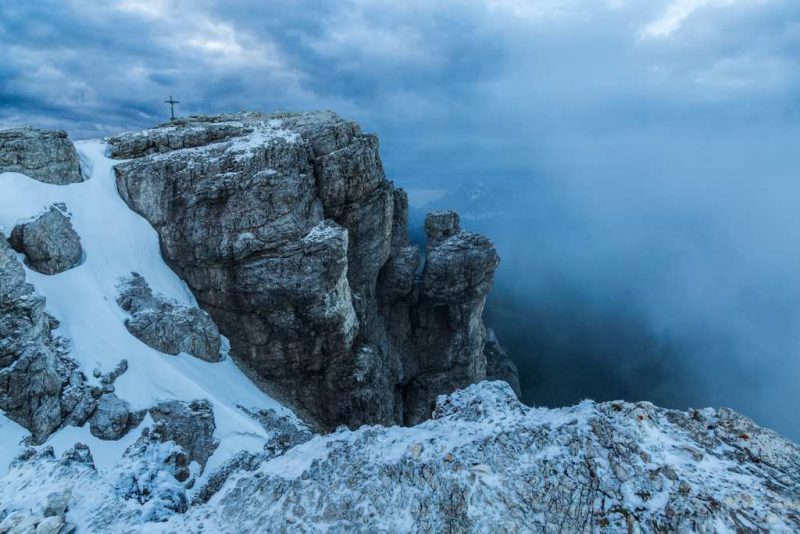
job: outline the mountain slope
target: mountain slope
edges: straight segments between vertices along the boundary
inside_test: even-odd
[[[461,230],[455,212],[435,212],[426,218],[426,258],[419,274],[420,253],[406,239],[406,195],[383,178],[375,139],[331,113],[199,117],[106,141],[79,142],[76,152],[63,149],[64,135],[25,130],[27,158],[7,157],[15,172],[0,172],[0,236],[18,235],[21,222],[36,230],[24,239],[0,243],[0,532],[331,532],[790,531],[800,530],[800,447],[729,410],[671,411],[645,403],[583,403],[566,409],[525,408],[505,382],[481,381],[487,371],[481,311],[498,261],[491,241]],[[59,239],[80,239],[81,261],[59,262],[54,275],[33,271],[32,248],[46,260],[63,252]],[[236,357],[207,323],[228,313],[222,331],[236,333],[241,352]],[[304,385],[303,395],[284,395],[288,405],[263,392],[279,382]],[[355,334],[347,351],[337,351],[339,338],[319,326],[329,321]],[[333,413],[350,425],[322,434],[319,417]],[[236,362],[272,356],[255,374],[245,374]],[[494,338],[493,362],[514,382],[513,367],[503,366],[504,353]],[[313,416],[303,422],[289,406],[299,407]],[[18,174],[31,161],[37,173]],[[194,285],[185,283],[173,270],[189,275]],[[415,426],[393,426],[429,417]],[[54,175],[67,168],[70,180]],[[363,257],[378,249],[386,256]]]
[[[133,410],[143,410],[165,399],[193,400],[206,399],[213,403],[220,447],[208,465],[212,470],[240,450],[259,450],[270,434],[255,419],[237,407],[242,406],[252,411],[271,409],[288,416],[289,411],[254,386],[229,358],[217,363],[209,363],[185,354],[167,357],[133,337],[124,326],[127,315],[116,303],[120,278],[135,272],[141,274],[155,291],[186,306],[197,306],[185,285],[164,263],[160,255],[157,234],[146,221],[128,209],[117,193],[112,166],[116,162],[105,157],[105,144],[101,141],[78,142],[77,147],[89,177],[88,181],[66,185],[46,184],[15,173],[0,175],[0,227],[9,232],[16,224],[34,216],[56,203],[65,204],[85,251],[85,258],[79,266],[54,276],[44,275],[26,268],[26,278],[46,300],[46,308],[60,323],[57,333],[69,341],[69,354],[91,378],[95,369],[110,371],[124,358],[128,363],[127,371],[114,382],[117,395],[131,404]],[[109,444],[91,435],[87,428],[65,427],[46,441],[60,454],[78,441],[91,445],[98,465],[109,467],[120,458],[125,447],[118,443]]]

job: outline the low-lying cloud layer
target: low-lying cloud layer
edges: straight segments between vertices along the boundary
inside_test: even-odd
[[[546,379],[563,386],[564,396],[529,397],[554,403],[606,392],[650,397],[674,405],[727,403],[795,438],[800,438],[800,416],[793,410],[800,400],[800,245],[800,62],[800,3],[793,0],[501,0],[468,1],[278,0],[263,2],[223,0],[0,1],[0,127],[28,124],[62,127],[79,139],[150,125],[168,118],[167,96],[175,96],[182,114],[250,109],[334,109],[380,134],[387,173],[408,188],[451,188],[463,182],[479,182],[507,199],[503,215],[465,225],[483,228],[497,240],[505,260],[498,279],[499,294],[514,294],[513,311],[542,326],[533,338],[521,336],[514,348],[534,385]],[[596,381],[586,380],[585,369],[597,372],[608,364]]]

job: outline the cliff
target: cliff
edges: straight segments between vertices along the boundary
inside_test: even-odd
[[[428,249],[424,262],[407,236],[407,196],[384,177],[377,136],[362,133],[358,125],[328,112],[265,115],[250,113],[181,119],[153,129],[109,138],[110,156],[124,160],[115,166],[117,189],[129,207],[144,217],[158,230],[163,258],[188,284],[201,307],[208,312],[231,342],[233,357],[251,369],[279,395],[324,428],[370,424],[413,424],[430,416],[436,396],[482,380],[487,375],[483,349],[486,336],[481,314],[499,260],[492,243],[486,238],[460,230],[454,213],[449,227],[442,229],[435,213],[431,220]]]
[[[530,408],[518,403],[515,367],[480,317],[499,261],[491,240],[461,229],[458,214],[444,210],[427,215],[425,253],[407,240],[407,196],[384,177],[376,138],[332,113],[244,114],[188,118],[148,130],[73,145],[63,133],[21,129],[0,136],[0,534],[24,532],[441,532],[629,532],[796,531],[800,529],[800,447],[730,410],[666,410],[645,402],[586,403],[563,409]]]

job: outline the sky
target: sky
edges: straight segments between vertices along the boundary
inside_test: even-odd
[[[800,3],[795,0],[345,0],[273,0],[269,1],[205,0],[30,1],[0,0],[0,127],[30,125],[64,128],[77,140],[153,125],[169,118],[168,96],[179,100],[178,114],[232,111],[332,109],[378,134],[388,177],[407,189],[453,190],[478,183],[493,199],[493,217],[464,219],[464,225],[494,238],[503,257],[489,319],[500,320],[531,391],[527,399],[534,403],[572,402],[585,396],[650,398],[672,406],[729,405],[800,441],[800,387],[800,61]],[[516,335],[509,321],[532,326],[537,336]],[[445,196],[442,200],[469,210],[468,199]],[[597,376],[591,383],[574,378]]]

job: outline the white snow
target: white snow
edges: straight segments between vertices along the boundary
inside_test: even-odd
[[[1,411],[0,414],[0,477],[6,474],[10,463],[19,451],[21,441],[30,435],[28,431],[16,423],[7,418]]]
[[[268,436],[264,428],[235,405],[251,409],[273,409],[285,415],[290,412],[255,386],[228,357],[219,363],[209,363],[187,355],[169,356],[150,348],[131,335],[123,325],[127,314],[116,305],[116,288],[119,278],[133,271],[143,275],[153,290],[184,305],[197,306],[187,286],[162,261],[156,231],[141,217],[129,209],[117,193],[113,165],[120,162],[105,157],[106,145],[101,141],[76,142],[83,166],[91,175],[87,181],[66,186],[46,184],[16,173],[0,173],[0,229],[7,235],[17,223],[34,217],[56,201],[65,203],[86,254],[83,264],[60,274],[49,276],[26,269],[27,280],[47,299],[46,309],[61,322],[59,332],[71,341],[71,354],[91,381],[94,368],[108,373],[123,358],[128,360],[128,371],[116,381],[116,394],[137,409],[146,409],[159,400],[174,399],[183,400],[206,399],[213,404],[220,446],[210,460],[205,472],[209,472],[239,450],[259,451]],[[127,445],[121,441],[108,446],[91,437],[86,429],[65,428],[50,438],[58,453],[78,441],[89,444],[93,453],[99,456],[99,466],[109,465],[119,458]],[[0,441],[3,445],[0,460],[5,468],[6,443],[14,440],[18,432],[6,430],[10,423],[4,418],[0,423]]]

